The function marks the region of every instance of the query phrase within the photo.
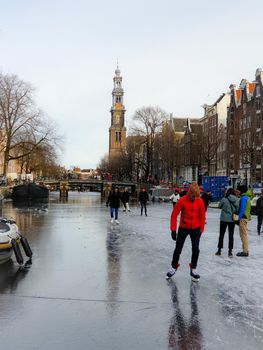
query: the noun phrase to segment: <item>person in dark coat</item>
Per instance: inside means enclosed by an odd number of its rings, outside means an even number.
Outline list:
[[[257,200],[256,205],[257,221],[257,229],[258,235],[260,235],[262,223],[263,217],[263,189],[261,189],[261,195]]]
[[[209,204],[212,200],[211,192],[207,191],[208,192],[203,192],[202,196],[201,194],[201,199],[203,200],[205,207],[206,212],[207,210],[207,208]]]
[[[148,193],[147,192],[145,188],[142,188],[139,194],[139,201],[141,205],[141,217],[143,214],[143,208],[145,212],[145,216],[147,216],[147,202],[149,199]]]
[[[233,256],[232,252],[234,241],[234,233],[235,223],[232,217],[234,212],[238,212],[239,204],[239,200],[233,188],[229,188],[226,193],[224,198],[220,201],[219,206],[221,210],[220,221],[220,231],[218,243],[218,249],[216,253],[216,255],[221,255],[221,251],[223,247],[223,241],[227,226],[228,228],[229,239],[228,250],[228,256],[231,257]]]
[[[114,213],[115,215],[115,221],[118,225],[119,224],[118,217],[118,213],[120,205],[120,193],[118,188],[116,186],[110,193],[108,197],[106,205],[111,207],[110,208],[111,223],[114,223]]]
[[[122,202],[124,207],[123,211],[125,212],[129,211],[130,213],[129,200],[130,196],[128,188],[125,188],[125,189],[122,195]]]

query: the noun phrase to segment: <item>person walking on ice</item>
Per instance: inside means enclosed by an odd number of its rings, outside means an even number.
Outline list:
[[[204,203],[200,196],[200,190],[198,185],[194,180],[189,188],[187,195],[180,198],[173,209],[170,222],[171,234],[172,239],[176,241],[176,244],[172,259],[171,266],[166,275],[167,279],[171,278],[176,272],[179,266],[179,259],[187,236],[190,235],[192,246],[192,254],[190,266],[190,275],[193,281],[199,281],[200,276],[196,271],[199,254],[199,243],[202,232],[203,234],[205,223],[205,217],[206,213]],[[177,224],[177,218],[179,214],[181,214],[178,235],[176,234]]]
[[[233,250],[234,240],[234,233],[235,223],[233,219],[233,213],[237,212],[239,208],[239,200],[237,197],[233,188],[229,188],[226,192],[225,197],[221,200],[219,204],[219,208],[221,209],[220,222],[220,231],[218,243],[218,249],[216,253],[217,257],[221,255],[221,251],[223,247],[224,236],[226,231],[227,226],[228,228],[229,239],[228,248],[228,255],[229,257],[233,257],[232,250]]]
[[[145,216],[147,216],[147,203],[149,199],[148,193],[144,187],[143,187],[140,192],[139,195],[139,200],[141,207],[141,217],[143,214],[143,208],[145,212]]]
[[[249,219],[250,221],[251,201],[250,199],[251,195],[251,191],[249,190],[248,189],[246,185],[241,185],[238,187],[238,191],[240,195],[239,208],[238,214],[239,218],[239,226],[240,236],[242,244],[242,251],[237,253],[236,256],[241,257],[248,257],[249,255],[249,247],[247,233],[247,224]]]
[[[262,221],[263,219],[263,189],[261,189],[261,194],[257,200],[256,205],[257,221],[257,230],[259,236],[261,232]]]
[[[115,187],[110,193],[108,197],[106,205],[108,206],[106,207],[110,206],[110,209],[111,223],[114,223],[114,213],[115,215],[115,223],[118,224],[119,224],[118,217],[118,213],[120,205],[120,195],[118,187]]]
[[[123,211],[125,212],[129,211],[130,213],[129,200],[130,196],[128,188],[126,187],[122,195],[122,198],[123,208],[124,206]]]

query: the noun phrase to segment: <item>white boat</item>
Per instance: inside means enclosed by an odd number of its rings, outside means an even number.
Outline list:
[[[19,264],[23,264],[23,257],[19,246],[20,242],[26,254],[31,260],[32,256],[32,252],[30,248],[26,238],[21,235],[15,221],[11,220],[7,220],[0,217],[0,264],[4,263],[11,258],[13,252],[15,253],[16,259]]]

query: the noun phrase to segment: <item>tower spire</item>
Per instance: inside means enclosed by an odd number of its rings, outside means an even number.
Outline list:
[[[122,86],[122,80],[121,73],[119,67],[119,62],[117,59],[117,67],[115,71],[115,75],[113,79],[114,85],[112,92],[112,96],[111,119],[111,125],[109,129],[109,156],[111,157],[121,153],[121,151],[126,145],[126,139],[125,116],[125,108],[123,102],[123,98],[124,92]]]

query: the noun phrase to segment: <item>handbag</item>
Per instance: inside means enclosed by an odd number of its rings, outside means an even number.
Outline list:
[[[238,213],[234,210],[233,211],[233,206],[230,200],[227,198],[230,204],[232,211],[232,219],[235,223],[239,223],[239,217]]]
[[[239,217],[237,213],[235,212],[233,212],[232,215],[232,220],[236,222],[237,221],[239,221]]]

